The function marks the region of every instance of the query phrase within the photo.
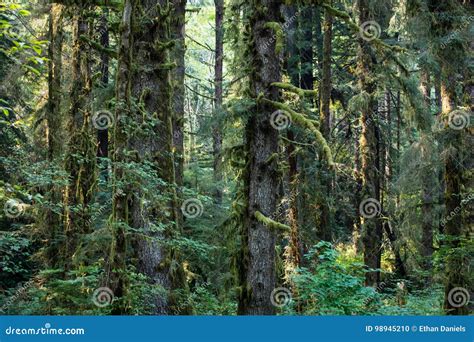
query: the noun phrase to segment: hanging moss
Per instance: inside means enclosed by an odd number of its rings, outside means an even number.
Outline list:
[[[257,220],[262,223],[269,228],[273,230],[282,231],[290,231],[291,229],[290,227],[286,225],[273,220],[272,219],[267,217],[260,212],[261,211],[256,211],[254,215]]]

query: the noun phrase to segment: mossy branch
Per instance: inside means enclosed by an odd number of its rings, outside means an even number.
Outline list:
[[[353,21],[348,13],[344,11],[339,10],[333,7],[324,0],[315,0],[316,4],[319,5],[329,12],[330,14],[343,20],[349,27],[353,31],[358,34],[360,31],[360,27]],[[399,46],[387,44],[378,38],[373,38],[368,42],[377,46],[395,51],[396,52],[403,52],[407,50]]]
[[[281,26],[278,22],[267,22],[264,26],[264,28],[269,29],[273,31],[276,38],[275,47],[275,52],[276,54],[280,54],[283,50],[284,46],[284,35],[283,30]]]
[[[295,86],[289,83],[279,82],[270,83],[272,87],[273,86],[289,92],[295,93],[301,97],[305,97],[316,96],[318,92],[316,91],[318,90],[313,90],[303,89]]]
[[[292,121],[301,126],[309,130],[315,135],[316,141],[319,145],[324,156],[329,166],[333,167],[334,165],[332,153],[328,144],[326,140],[318,128],[319,126],[316,122],[305,117],[304,114],[299,113],[293,110],[286,105],[282,103],[274,101],[269,100],[265,98],[260,98],[259,101],[271,105],[275,108],[283,111],[289,114]]]
[[[105,47],[99,43],[91,39],[84,35],[80,35],[80,39],[88,44],[94,49],[102,53],[104,53],[110,56],[110,57],[117,58],[118,56],[117,52],[114,49]]]
[[[261,211],[256,211],[254,215],[257,220],[262,223],[266,226],[273,230],[282,231],[289,231],[292,229],[287,225],[283,224],[273,220],[273,219],[267,217],[260,212]]]

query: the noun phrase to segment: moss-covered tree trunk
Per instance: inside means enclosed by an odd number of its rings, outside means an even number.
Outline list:
[[[421,252],[424,259],[423,264],[425,270],[430,270],[431,268],[432,255],[434,250],[433,248],[434,214],[434,197],[436,194],[436,177],[437,173],[433,170],[431,161],[432,157],[430,154],[432,145],[430,137],[424,132],[422,139],[422,153],[421,157],[425,164],[421,180],[422,184],[422,229]],[[429,113],[431,104],[430,93],[430,79],[428,71],[424,70],[421,75],[421,92],[424,99],[426,109]]]
[[[173,12],[170,23],[171,37],[174,42],[174,45],[171,51],[171,60],[175,62],[176,66],[172,71],[173,93],[173,98],[172,103],[174,112],[172,120],[173,130],[173,141],[175,168],[175,180],[177,187],[177,194],[179,199],[182,200],[182,195],[181,188],[183,184],[184,158],[184,124],[185,94],[185,87],[184,83],[185,77],[185,53],[186,49],[185,42],[185,22],[186,0],[173,0]],[[183,218],[183,214],[179,210],[177,213],[177,225],[182,228]]]
[[[463,223],[464,206],[462,204],[462,185],[464,164],[463,157],[463,134],[465,134],[465,127],[459,125],[458,118],[453,120],[453,116],[463,115],[455,112],[461,103],[457,89],[457,78],[462,75],[467,59],[466,46],[457,39],[449,39],[444,46],[439,44],[457,28],[458,23],[456,18],[461,17],[468,11],[467,5],[462,1],[437,2],[433,0],[428,0],[428,9],[432,17],[430,31],[435,39],[434,52],[441,67],[441,116],[446,123],[444,134],[444,164],[445,172],[444,176],[445,186],[444,200],[445,206],[444,223],[444,233],[446,237],[443,246],[449,250],[446,260],[446,275],[444,307],[447,315],[468,315],[468,300],[463,303],[459,303],[460,288],[469,293],[472,287],[466,273],[469,268],[469,257],[461,243],[464,230]]]
[[[463,288],[469,290],[469,282],[466,276],[466,271],[469,267],[469,258],[462,249],[461,244],[461,239],[463,232],[463,207],[461,203],[462,197],[461,191],[463,164],[462,163],[462,130],[453,129],[448,126],[446,129],[445,158],[445,196],[444,233],[447,238],[446,242],[444,246],[451,249],[446,261],[446,275],[445,298],[444,307],[447,315],[467,315],[469,311],[466,303],[462,306],[458,305],[451,291],[456,291],[456,288]],[[455,79],[452,73],[446,68],[441,91],[442,95],[442,106],[443,110],[442,114],[446,119],[455,108],[456,99],[455,84]]]
[[[116,82],[116,98],[115,125],[113,131],[113,188],[112,219],[111,223],[113,242],[110,255],[111,271],[110,286],[117,300],[113,304],[112,314],[124,314],[128,312],[128,306],[124,298],[128,290],[128,284],[126,272],[127,248],[126,231],[132,225],[130,205],[134,192],[127,179],[125,164],[129,162],[128,153],[128,137],[125,123],[133,119],[131,90],[132,68],[132,56],[133,40],[132,29],[138,0],[125,0],[121,23]]]
[[[102,16],[100,17],[98,30],[99,34],[100,43],[103,48],[108,49],[110,44],[109,41],[108,13],[108,9],[104,7]],[[97,156],[99,158],[108,158],[109,142],[109,128],[97,130],[97,143],[98,141]],[[109,80],[109,53],[105,52],[101,52],[100,59],[100,86],[104,88],[108,86]],[[107,179],[108,166],[104,162],[101,166],[101,173],[104,178]]]
[[[286,149],[289,169],[288,172],[288,222],[291,229],[289,236],[289,243],[284,253],[286,258],[285,280],[289,282],[293,271],[300,265],[301,258],[300,247],[300,233],[298,225],[299,221],[298,199],[299,195],[298,190],[299,186],[298,161],[298,153],[294,143],[296,136],[294,129],[290,127],[287,132],[287,136],[288,140]],[[286,72],[289,76],[292,85],[299,87],[299,57],[296,37],[297,35],[297,6],[293,5],[284,6],[283,12],[287,29],[286,34],[286,45],[285,58]]]
[[[365,94],[366,102],[362,111],[361,122],[362,130],[360,142],[361,167],[362,179],[362,201],[380,204],[380,188],[378,172],[379,155],[377,133],[378,128],[374,109],[376,105],[376,101],[374,100],[376,85],[372,75],[373,63],[371,55],[371,48],[370,43],[359,37],[359,47],[357,64],[360,90]],[[378,216],[370,217],[361,213],[363,217],[363,234],[364,262],[367,267],[372,270],[379,269],[381,264],[381,248],[382,228],[380,220]],[[367,0],[358,0],[359,20],[359,24],[373,20]],[[380,280],[380,275],[379,271],[370,271],[366,273],[365,279],[366,285],[371,286],[376,285]]]
[[[64,7],[59,4],[52,4],[50,8],[49,19],[49,41],[48,56],[48,102],[46,119],[47,123],[48,161],[54,163],[60,155],[62,151],[62,130],[63,118],[61,110],[61,74],[62,66],[63,26]],[[47,252],[47,257],[48,261],[53,267],[57,264],[59,248],[59,235],[61,223],[61,216],[54,209],[48,209],[46,215],[46,227],[48,231],[49,240]],[[62,198],[60,190],[55,185],[51,185],[49,189],[49,199],[53,208],[60,204]]]
[[[175,298],[173,289],[186,287],[186,283],[178,252],[170,246],[170,242],[179,232],[177,225],[179,215],[175,184],[175,174],[173,149],[173,88],[171,71],[177,64],[170,62],[170,50],[173,44],[170,27],[171,17],[173,13],[173,3],[168,0],[141,0],[138,4],[136,26],[133,31],[133,56],[134,66],[132,74],[132,96],[138,103],[141,112],[135,113],[134,120],[142,128],[130,138],[130,147],[139,163],[151,165],[155,176],[166,182],[158,188],[149,189],[145,187],[136,188],[131,205],[131,220],[133,228],[141,229],[141,234],[136,239],[135,249],[138,262],[138,270],[147,276],[152,284],[163,288],[168,295],[155,295],[152,300],[155,314],[169,314],[175,310]],[[162,199],[156,199],[157,190],[162,195]],[[156,229],[157,224],[165,229]]]
[[[330,142],[331,122],[330,103],[332,86],[331,79],[332,36],[332,29],[333,17],[327,10],[325,12],[323,27],[323,49],[322,72],[322,78],[320,88],[320,122],[321,132],[326,140]],[[320,203],[321,213],[319,224],[319,238],[325,241],[331,241],[331,225],[330,198],[332,191],[332,180],[331,173],[324,160],[321,156],[321,182],[322,186]]]
[[[277,167],[278,139],[278,131],[272,127],[271,117],[275,109],[258,101],[257,105],[249,118],[246,128],[246,142],[247,166],[245,184],[247,207],[245,216],[242,246],[245,255],[240,276],[241,280],[238,313],[248,315],[263,315],[274,314],[275,309],[271,301],[272,292],[275,288],[275,232],[261,220],[257,219],[257,211],[269,218],[275,219],[279,179]],[[252,67],[250,77],[250,94],[256,100],[259,95],[275,101],[279,100],[279,90],[275,87],[271,87],[271,83],[281,81],[280,58],[282,41],[280,21],[280,2],[272,0],[253,0],[247,8],[249,12],[248,39],[249,56]],[[276,34],[277,39],[271,39]]]
[[[90,48],[82,37],[89,37],[91,33],[90,19],[86,15],[88,6],[80,4],[73,7],[73,53],[71,65],[72,69],[72,85],[70,97],[71,103],[69,114],[68,134],[70,138],[66,158],[66,170],[69,175],[69,183],[65,190],[64,199],[65,208],[64,223],[66,233],[65,258],[67,266],[71,266],[71,260],[83,234],[91,233],[91,218],[89,205],[93,196],[96,179],[96,145],[92,136],[91,121],[91,94],[92,82],[91,77]]]
[[[215,50],[214,83],[215,88],[214,95],[214,110],[217,115],[222,111],[223,91],[223,58],[224,60],[223,49],[224,28],[223,24],[224,14],[224,0],[215,0]],[[215,196],[216,203],[220,204],[222,201],[222,154],[222,132],[220,126],[219,120],[215,120],[213,127],[213,162],[214,180],[216,188],[214,196]]]

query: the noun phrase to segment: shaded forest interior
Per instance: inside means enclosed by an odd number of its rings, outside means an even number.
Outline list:
[[[165,0],[5,0],[0,8],[0,314],[79,315],[472,315],[474,235],[473,193],[473,6],[466,0]]]

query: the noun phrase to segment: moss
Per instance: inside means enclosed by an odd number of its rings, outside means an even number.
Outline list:
[[[349,14],[343,11],[337,9],[326,3],[323,0],[320,5],[332,15],[341,19],[345,21],[352,31],[356,33],[360,33],[360,26],[355,23],[351,18]],[[389,45],[385,43],[379,38],[373,38],[369,43],[373,44],[378,47],[391,50],[397,52],[403,52],[407,50],[399,46],[393,45]]]
[[[267,22],[264,26],[264,28],[269,29],[273,31],[276,37],[275,48],[275,52],[278,56],[283,50],[284,46],[284,34],[280,24],[276,22]]]
[[[274,101],[269,100],[265,98],[261,98],[260,101],[267,104],[271,105],[277,109],[281,110],[289,114],[292,121],[301,126],[309,130],[315,135],[316,141],[320,146],[322,152],[329,166],[335,166],[332,158],[332,153],[328,145],[326,140],[320,131],[319,132],[318,125],[312,120],[306,118],[304,114],[299,113],[293,110],[288,106],[282,103]]]
[[[289,83],[279,82],[275,82],[270,85],[296,94],[302,97],[306,97],[315,96],[318,94],[317,90],[309,90],[300,88],[293,85]]]
[[[175,43],[175,41],[171,40],[166,42],[157,41],[155,45],[155,50],[158,52],[162,52],[166,50],[168,50],[174,47]]]
[[[260,211],[256,211],[254,215],[257,220],[262,223],[269,228],[273,230],[282,231],[290,231],[291,229],[289,226],[278,222],[271,219],[262,214]]]
[[[160,64],[157,68],[159,70],[171,70],[177,67],[177,64],[174,62],[170,62],[168,63],[164,63]]]
[[[85,35],[80,35],[80,39],[85,42],[89,45],[94,49],[102,53],[105,53],[111,57],[115,58],[119,57],[117,53],[114,49],[105,47],[101,44],[91,39]]]

